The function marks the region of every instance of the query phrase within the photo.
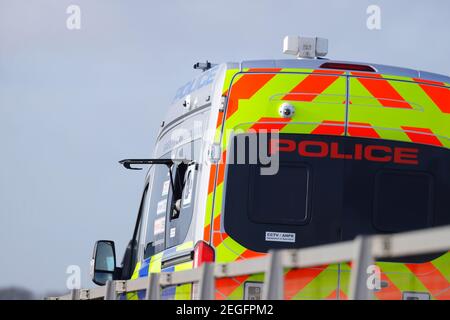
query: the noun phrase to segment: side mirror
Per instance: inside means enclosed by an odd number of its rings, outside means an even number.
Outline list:
[[[101,240],[96,242],[94,249],[93,256],[91,262],[91,273],[92,279],[95,284],[101,285],[105,285],[108,280],[114,280],[114,276],[116,268],[115,246],[113,241],[105,240]]]

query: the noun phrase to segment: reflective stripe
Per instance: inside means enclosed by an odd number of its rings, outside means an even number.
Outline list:
[[[446,113],[450,113],[450,88],[439,87],[445,85],[444,83],[420,79],[414,79],[419,85],[433,101],[439,108],[442,112]],[[427,84],[423,84],[423,82],[426,83]]]
[[[312,134],[323,135],[335,135],[339,136],[344,134],[345,132],[345,123],[340,121],[333,121],[325,120],[319,125],[311,132]]]
[[[348,128],[348,132],[349,136],[359,137],[372,138],[380,138],[380,136],[373,128],[369,123],[368,123],[349,122]]]
[[[427,289],[428,293],[429,291],[433,297],[440,293],[449,289],[450,289],[450,285],[443,275],[440,272],[430,261],[426,263],[416,264],[405,264],[408,268],[420,281]]]
[[[226,112],[226,119],[230,118],[238,109],[238,99],[249,99],[268,82],[277,74],[251,74],[245,75],[241,78],[232,86],[228,104]],[[248,72],[277,72],[282,69],[252,69]]]
[[[412,142],[424,144],[434,145],[439,146],[443,146],[443,145],[437,137],[433,134],[432,130],[425,128],[420,128],[405,126],[400,127],[403,129],[408,136]]]
[[[384,106],[387,107],[399,108],[412,109],[412,106],[404,100],[404,99],[387,80],[384,80],[382,76],[377,74],[369,74],[365,73],[351,72],[352,75],[363,77],[368,76],[371,78],[357,78],[360,83]]]
[[[316,97],[322,93],[331,85],[337,80],[339,79],[339,75],[343,75],[345,73],[343,71],[321,70],[314,70],[312,74],[308,76],[304,79],[294,88],[286,95],[281,99],[283,100],[302,101],[309,102],[313,101]],[[330,74],[338,75],[336,76],[330,76]]]
[[[285,299],[292,299],[322,272],[326,267],[327,266],[323,267],[300,269],[293,269],[287,272],[285,276]]]

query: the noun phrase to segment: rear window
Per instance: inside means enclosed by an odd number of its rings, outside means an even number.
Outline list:
[[[419,229],[431,225],[433,207],[432,203],[433,185],[433,180],[431,175],[425,173],[402,171],[383,171],[378,172],[375,181],[374,208],[374,225],[376,229],[382,232],[398,232],[405,231],[409,229]]]
[[[306,223],[309,216],[310,172],[309,168],[305,165],[293,163],[282,163],[280,167],[279,173],[275,175],[260,175],[260,166],[253,166],[250,179],[249,200],[249,208],[248,213],[250,220],[256,223],[281,224],[298,225]]]

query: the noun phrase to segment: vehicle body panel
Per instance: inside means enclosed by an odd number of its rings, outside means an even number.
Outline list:
[[[376,69],[377,73],[362,73],[340,70],[320,69],[321,60],[266,60],[224,64],[215,67],[178,91],[158,139],[155,156],[176,152],[177,146],[162,143],[166,134],[190,116],[204,112],[200,131],[202,138],[201,155],[205,155],[213,144],[221,146],[221,160],[218,164],[203,162],[199,169],[194,211],[189,234],[184,243],[165,250],[137,264],[133,278],[144,277],[150,272],[175,271],[193,267],[190,261],[164,268],[164,262],[176,256],[192,252],[195,242],[202,240],[208,242],[215,248],[215,260],[218,264],[261,256],[266,253],[248,249],[225,231],[223,212],[225,192],[227,181],[227,156],[234,134],[276,129],[280,134],[348,137],[420,144],[446,149],[450,148],[450,79],[444,76],[408,69],[370,64]],[[377,299],[405,299],[405,292],[427,293],[433,299],[450,299],[450,254],[446,253],[429,261],[418,263],[377,262],[382,272],[383,287],[374,293]],[[286,270],[285,299],[345,299],[348,295],[350,263],[343,263],[296,270]],[[257,274],[233,278],[225,278],[216,280],[216,299],[244,299],[245,284],[262,282],[265,275]],[[191,284],[163,289],[163,298],[190,298],[192,291]],[[282,103],[288,103],[294,106],[296,111],[292,118],[281,118],[277,110]],[[197,100],[197,106],[187,111],[183,106],[188,96],[191,102]],[[338,165],[343,174],[352,175],[351,170],[343,162]],[[349,237],[345,233],[329,238],[337,241]],[[129,294],[127,298],[140,298],[140,294]],[[348,219],[358,218],[350,215]]]

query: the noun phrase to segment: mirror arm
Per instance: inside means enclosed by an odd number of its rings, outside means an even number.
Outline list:
[[[115,267],[113,274],[113,280],[125,280],[123,279],[122,278],[122,267]]]

